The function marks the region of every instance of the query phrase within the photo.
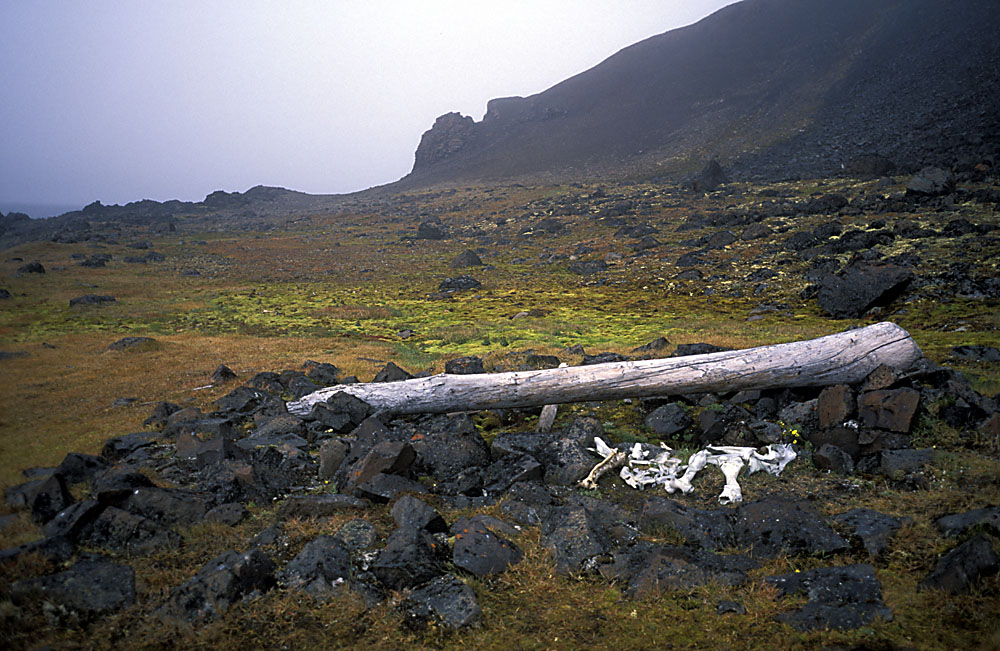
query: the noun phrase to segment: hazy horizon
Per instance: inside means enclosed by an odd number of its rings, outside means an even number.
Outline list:
[[[595,65],[627,45],[698,20],[735,0],[637,0],[630,2],[430,2],[290,2],[284,3],[180,0],[169,3],[104,0],[81,4],[41,1],[0,4],[0,74],[6,97],[0,108],[0,134],[5,144],[0,157],[0,205],[83,206],[96,200],[120,205],[141,199],[200,201],[213,190],[244,191],[256,185],[271,185],[318,194],[347,193],[395,181],[410,171],[419,139],[439,115],[455,110],[480,120],[490,98],[536,94]]]

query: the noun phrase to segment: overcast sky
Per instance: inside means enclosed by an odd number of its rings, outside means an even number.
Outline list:
[[[343,193],[391,182],[409,172],[420,137],[443,112],[458,111],[480,121],[490,98],[537,93],[594,65],[631,43],[696,21],[735,0],[426,0],[224,1],[208,0],[0,0],[0,202],[79,204],[100,200],[109,205],[146,198],[200,200],[212,190],[243,191],[257,184],[281,186],[313,193]]]

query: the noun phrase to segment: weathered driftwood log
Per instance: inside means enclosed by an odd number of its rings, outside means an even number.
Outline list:
[[[397,382],[341,385],[325,388],[287,404],[290,412],[297,415],[307,415],[313,406],[340,391],[367,401],[375,410],[393,414],[435,413],[500,408],[517,408],[586,401],[596,401],[694,393],[858,383],[881,364],[906,371],[923,355],[906,331],[892,323],[884,322],[815,339],[734,351],[671,358],[609,363],[585,366],[489,374],[457,375],[444,374]]]

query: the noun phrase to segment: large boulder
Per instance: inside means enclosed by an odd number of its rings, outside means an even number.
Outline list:
[[[838,567],[827,567],[769,577],[766,581],[778,588],[780,596],[793,595],[800,592],[808,594],[808,602],[798,609],[780,615],[776,618],[801,631],[821,629],[855,629],[870,623],[877,617],[890,622],[894,615],[882,599],[881,585],[871,565],[861,564]]]
[[[307,543],[303,548],[285,567],[277,576],[278,582],[289,588],[300,589],[313,596],[321,598],[333,595],[351,576],[350,552],[336,537],[328,535],[321,535]]]
[[[839,274],[827,274],[819,284],[818,298],[819,306],[832,317],[844,319],[859,317],[873,307],[887,305],[902,293],[913,277],[913,271],[895,265],[887,264],[871,264],[862,262],[852,264]]]
[[[940,558],[934,569],[917,587],[922,590],[933,589],[941,590],[954,594],[966,593],[984,577],[997,573],[1000,563],[987,536],[980,534],[955,547]]]
[[[82,554],[78,561],[67,570],[50,575],[18,581],[11,585],[11,593],[15,601],[23,601],[36,595],[65,609],[82,619],[110,614],[133,604],[136,596],[134,571],[130,566],[116,563],[105,557],[94,554]]]
[[[450,575],[438,577],[411,593],[404,604],[405,616],[404,624],[413,629],[421,629],[433,624],[452,630],[479,625],[482,619],[482,611],[476,599],[473,589],[455,577]]]
[[[275,564],[264,552],[256,549],[243,554],[233,551],[227,551],[205,564],[196,575],[172,591],[168,599],[156,612],[159,616],[189,625],[199,625],[219,618],[234,604],[254,593],[266,591],[275,585]]]
[[[738,508],[734,523],[734,534],[737,547],[747,549],[753,558],[772,559],[784,555],[814,555],[846,551],[849,547],[848,542],[836,534],[808,501],[780,496],[771,496],[745,504]]]
[[[466,250],[454,258],[452,260],[448,265],[452,268],[460,268],[472,266],[482,266],[483,262],[475,252],[471,250]]]
[[[906,188],[907,195],[926,196],[938,196],[950,194],[955,188],[955,177],[950,171],[935,167],[925,167],[910,179]]]
[[[696,192],[710,192],[714,190],[719,186],[727,182],[728,178],[720,163],[715,159],[710,159],[697,175],[688,179],[683,186]]]

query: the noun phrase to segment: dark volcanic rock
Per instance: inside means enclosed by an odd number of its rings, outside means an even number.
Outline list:
[[[43,527],[44,534],[49,538],[61,536],[75,542],[100,514],[105,507],[94,500],[85,500],[69,506],[58,514]]]
[[[335,477],[350,449],[350,441],[340,438],[332,438],[326,440],[320,445],[319,456],[320,463],[319,474],[322,479],[328,480]]]
[[[40,482],[30,495],[28,504],[34,521],[40,524],[47,522],[72,503],[73,499],[69,492],[65,481],[61,475],[55,474]]]
[[[872,391],[861,395],[858,400],[859,421],[866,427],[887,430],[903,433],[908,433],[919,403],[920,393],[912,388],[900,388],[902,389]]]
[[[447,278],[440,283],[438,289],[443,292],[451,292],[475,289],[482,287],[482,283],[471,276],[467,275],[463,275],[452,278]]]
[[[71,299],[69,302],[70,307],[81,305],[96,305],[105,303],[116,302],[115,296],[88,294]]]
[[[278,581],[285,587],[302,590],[315,597],[324,597],[333,594],[339,586],[351,579],[350,551],[335,536],[321,535],[306,544],[303,548],[285,567],[277,576]]]
[[[570,486],[587,476],[596,463],[594,458],[578,441],[568,438],[559,438],[549,442],[539,450],[538,457],[545,467],[543,478],[546,484]]]
[[[995,347],[976,345],[965,345],[952,347],[952,355],[965,360],[981,362],[996,362],[1000,361],[1000,349]]]
[[[443,573],[443,569],[437,557],[439,543],[427,532],[420,529],[398,528],[390,534],[386,546],[371,565],[372,572],[386,588],[393,590],[415,587],[432,579]]]
[[[706,343],[694,343],[690,344],[680,344],[676,347],[674,352],[669,357],[681,357],[685,356],[707,354],[719,352],[729,351],[734,349],[714,345]]]
[[[411,374],[401,368],[392,362],[388,362],[385,367],[376,374],[372,382],[389,382],[406,380],[414,378]]]
[[[20,266],[17,270],[17,273],[21,274],[34,273],[38,273],[45,274],[45,269],[41,263],[37,261],[33,261]]]
[[[487,466],[491,460],[489,447],[467,414],[430,416],[419,420],[414,424],[408,440],[416,454],[415,466],[416,472],[433,476],[444,483],[456,480],[462,473],[478,468]]]
[[[830,214],[835,213],[844,207],[848,205],[849,201],[843,194],[835,193],[829,193],[816,197],[810,198],[802,208],[803,212],[810,214]]]
[[[557,571],[564,573],[596,570],[598,561],[610,553],[613,547],[604,523],[597,514],[581,505],[569,505],[554,508],[548,517],[542,524],[543,543],[553,556]]]
[[[150,416],[143,422],[143,426],[147,427],[151,426],[160,430],[167,425],[169,417],[176,412],[181,410],[181,406],[165,401],[161,401],[157,405]]]
[[[772,559],[784,554],[795,555],[817,555],[843,551],[849,548],[848,543],[833,531],[808,501],[781,496],[770,496],[742,505],[738,508],[734,523],[735,546],[749,550],[750,555],[755,558]]]
[[[647,543],[639,543],[632,548],[617,554],[611,568],[601,568],[604,575],[627,584],[626,592],[630,597],[642,599],[659,596],[668,591],[688,589],[712,583],[727,586],[740,585],[746,581],[746,572],[758,566],[756,562],[743,554],[723,555],[671,545],[654,545]]]
[[[861,564],[839,567],[820,568],[766,578],[767,582],[777,587],[781,596],[805,592],[810,600],[800,609],[779,615],[777,619],[789,624],[798,630],[804,631],[829,628],[843,630],[855,629],[870,623],[877,617],[889,621],[893,618],[892,612],[882,599],[881,586],[871,565]]]
[[[269,395],[264,391],[247,386],[239,386],[228,394],[216,400],[215,403],[220,411],[247,414],[251,413],[264,403],[269,400]]]
[[[978,535],[952,549],[940,558],[933,571],[917,587],[923,590],[932,589],[943,590],[953,594],[965,593],[982,578],[996,573],[1000,565],[989,538],[984,535]]]
[[[988,533],[995,536],[1000,536],[1000,506],[993,506],[940,517],[934,522],[945,536],[958,536],[974,528],[981,527]]]
[[[246,507],[238,503],[231,502],[220,504],[207,511],[204,517],[205,522],[224,524],[230,526],[234,526],[244,521],[250,514]]]
[[[191,525],[201,521],[207,510],[204,496],[196,492],[180,489],[152,487],[137,488],[120,501],[118,505],[129,512],[149,519],[160,524],[173,525]]]
[[[710,192],[716,189],[720,185],[724,184],[728,181],[728,177],[719,162],[715,159],[711,159],[705,165],[699,173],[685,182],[684,186],[696,192]]]
[[[365,508],[369,504],[361,499],[350,495],[336,494],[320,494],[316,495],[297,495],[289,497],[282,505],[279,511],[280,518],[325,517],[337,515],[345,512]]]
[[[651,429],[660,437],[670,437],[682,431],[693,423],[687,411],[682,405],[675,403],[670,403],[658,407],[645,418],[645,425]]]
[[[837,385],[825,388],[820,393],[817,404],[817,420],[820,428],[827,428],[841,425],[847,420],[853,416],[856,408],[856,399],[851,388],[845,385]]]
[[[921,470],[927,465],[933,462],[935,452],[931,449],[899,449],[895,450],[883,450],[859,462],[858,470],[871,473],[876,472],[896,480],[903,480],[907,475]]]
[[[436,578],[410,594],[404,605],[405,611],[404,625],[412,629],[421,629],[433,624],[452,630],[472,626],[478,626],[482,619],[482,611],[476,600],[474,590],[456,577],[448,575]]]
[[[348,433],[363,422],[370,415],[371,409],[367,403],[356,397],[346,393],[338,391],[324,402],[316,403],[310,412],[305,418],[306,421],[313,421],[337,433]]]
[[[445,372],[451,374],[478,374],[485,373],[482,359],[476,356],[461,357],[447,361],[445,365]]]
[[[586,261],[578,260],[570,263],[568,267],[569,272],[579,275],[588,276],[603,272],[607,270],[607,264],[602,260],[594,260]]]
[[[130,566],[116,563],[100,555],[86,553],[68,570],[54,574],[15,582],[11,586],[12,597],[17,601],[22,601],[36,594],[84,618],[109,614],[132,605],[136,597],[134,571]]]
[[[478,577],[504,572],[511,566],[517,564],[523,557],[521,550],[512,542],[498,535],[483,523],[482,518],[473,517],[471,518],[462,518],[455,522],[451,529],[454,533],[455,539],[452,556],[453,561],[456,566]]]
[[[447,238],[447,235],[445,231],[441,226],[439,222],[436,223],[432,221],[424,221],[419,224],[415,238],[417,239],[438,240],[442,240]]]
[[[36,540],[14,547],[0,550],[0,563],[15,561],[23,556],[36,554],[49,561],[57,564],[64,563],[71,559],[75,552],[74,544],[64,536],[55,536]]]
[[[153,338],[147,337],[132,336],[122,338],[108,345],[107,350],[114,351],[137,350],[142,350],[157,344],[157,340]]]
[[[528,454],[506,454],[485,469],[484,488],[487,495],[498,495],[504,492],[515,483],[525,481],[541,480],[543,476],[543,468],[536,458]]]
[[[471,250],[466,250],[451,260],[449,264],[450,268],[460,268],[472,266],[482,266],[483,262],[475,252]]]
[[[196,575],[172,591],[169,598],[156,612],[159,616],[194,625],[199,625],[219,618],[234,604],[250,595],[268,590],[275,585],[275,564],[264,552],[256,549],[243,554],[228,551],[213,559],[203,566]]]
[[[732,512],[724,510],[703,510],[683,505],[674,500],[657,496],[648,497],[643,507],[639,522],[645,532],[657,533],[659,529],[665,528],[681,536],[686,544],[712,550],[731,546],[734,542]]]
[[[875,557],[883,553],[887,547],[889,539],[905,524],[912,519],[888,515],[867,508],[856,508],[833,517],[832,520],[847,527],[851,530],[850,537],[859,539],[870,556]]]
[[[216,383],[223,383],[237,379],[237,374],[224,364],[220,364],[211,375],[212,381]]]
[[[364,482],[358,484],[353,490],[353,494],[358,497],[378,503],[387,503],[401,493],[428,493],[429,491],[420,483],[399,475],[381,472],[376,474]]]
[[[839,447],[829,443],[824,443],[812,456],[813,463],[818,470],[828,470],[843,475],[848,475],[853,473],[855,468],[855,464],[852,456]]]
[[[68,453],[56,470],[56,474],[61,475],[69,485],[90,480],[94,475],[107,469],[110,465],[105,458],[81,453]]]
[[[834,318],[857,318],[873,307],[887,305],[903,291],[913,277],[913,271],[893,265],[880,265],[863,262],[855,262],[838,275],[829,274],[820,281],[818,299],[820,307]]]
[[[949,194],[955,190],[955,178],[950,171],[935,167],[925,167],[917,174],[912,177],[908,183],[906,189],[907,195],[927,196],[931,197]]]
[[[349,551],[354,552],[370,548],[375,545],[377,538],[377,532],[374,525],[365,520],[359,518],[348,521],[341,526],[334,535]]]
[[[610,363],[626,361],[629,359],[628,358],[618,353],[610,352],[602,352],[591,355],[585,355],[582,361],[582,365],[589,365]]]
[[[669,347],[670,343],[666,338],[662,336],[646,344],[637,347],[632,350],[633,353],[653,353],[665,350]]]
[[[403,528],[424,529],[431,533],[442,533],[448,530],[448,526],[443,517],[433,508],[417,498],[407,495],[399,498],[393,505],[390,512],[398,527]]]
[[[115,463],[127,457],[138,449],[155,444],[159,438],[158,432],[136,432],[109,439],[105,443],[101,452],[101,457],[112,463]]]
[[[149,519],[115,507],[107,507],[80,536],[80,544],[138,555],[146,554],[161,549],[179,547],[182,539],[178,534],[163,527]]]
[[[351,465],[345,478],[343,485],[339,487],[349,494],[356,487],[372,478],[378,473],[387,473],[404,475],[408,473],[416,455],[412,447],[408,443],[401,441],[383,441],[372,447],[366,455]]]

